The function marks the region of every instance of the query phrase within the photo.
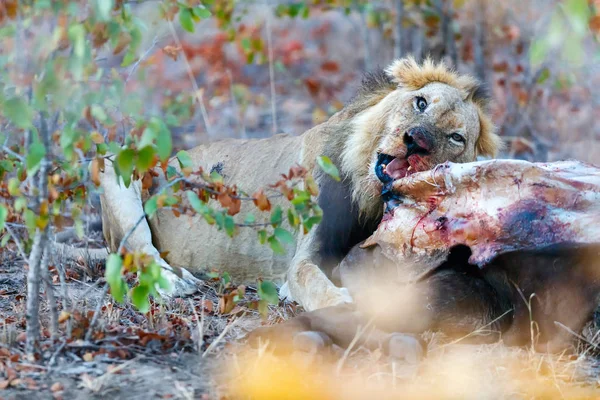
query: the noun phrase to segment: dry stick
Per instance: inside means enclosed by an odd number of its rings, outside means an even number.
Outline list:
[[[64,265],[62,262],[57,264],[57,269],[59,276],[62,293],[62,302],[63,310],[69,312],[71,303],[66,283],[66,274]],[[71,339],[72,333],[72,322],[70,318],[67,321],[67,338]]]
[[[336,375],[340,375],[341,371],[346,360],[349,356],[351,351],[358,341],[363,335],[373,322],[375,318],[375,315],[364,327],[358,326],[357,331],[353,339],[349,345],[344,352],[343,356],[338,362],[336,368]]]
[[[199,318],[194,306],[193,302],[189,298],[188,301],[190,306],[196,318],[197,323],[196,321],[198,332],[199,338],[197,346],[197,351],[200,352],[203,344],[203,338],[204,316],[204,312],[203,308],[204,308],[205,295],[203,295],[201,303],[201,319]]]
[[[22,260],[27,260],[27,256],[26,256],[20,241],[19,237],[14,233],[9,225],[11,224],[5,224],[5,227],[8,233],[13,239],[13,240],[17,247],[21,257],[24,259]]]
[[[158,43],[159,39],[157,34],[153,39],[151,45],[144,53],[133,65],[129,73],[124,82],[125,86],[139,65],[149,54],[152,50]]]
[[[598,345],[597,345],[586,339],[586,338],[579,334],[575,332],[571,329],[563,324],[557,321],[554,321],[554,324],[568,332],[570,334],[574,336],[578,339],[592,347],[596,350],[598,349]]]
[[[202,355],[203,358],[210,353],[214,347],[218,344],[229,330],[241,319],[245,316],[246,312],[244,310],[244,313],[239,317],[226,326],[219,336],[213,341]]]
[[[56,298],[54,294],[54,288],[50,276],[48,268],[49,266],[50,248],[50,244],[48,240],[42,259],[41,270],[42,278],[44,283],[44,287],[50,313],[50,326],[51,336],[54,341],[58,336],[58,314],[57,307]]]
[[[244,138],[247,136],[245,122],[241,109],[238,104],[236,99],[234,90],[233,85],[233,77],[230,69],[227,69],[226,72],[228,76],[230,89],[230,94],[233,108],[235,112],[238,116],[238,120],[241,130],[241,137]]]
[[[271,14],[269,11],[266,18],[267,44],[268,43],[269,70],[270,81],[271,101],[272,126],[273,134],[276,134],[278,130],[277,121],[276,96],[275,84],[274,77],[274,68],[273,61],[274,57],[273,52],[272,37]]]
[[[87,341],[91,340],[92,332],[93,334],[94,327],[99,317],[103,301],[108,291],[109,287],[108,283],[105,283],[101,293],[97,304],[91,321],[87,332],[86,333],[85,340]],[[120,254],[124,248],[127,241],[143,220],[145,220],[145,214],[142,214],[138,219],[134,225],[124,236],[121,241],[116,254]]]
[[[204,104],[203,99],[196,81],[192,70],[186,55],[182,51],[182,57],[185,63],[187,73],[193,87],[195,96],[200,107],[206,131],[209,136],[211,136],[211,128],[208,117],[207,111]],[[182,45],[173,25],[172,21],[169,20],[168,22],[171,33],[174,40],[178,48],[182,48]]]
[[[86,333],[85,339],[86,341],[90,341],[91,339],[95,324],[96,324],[99,317],[103,302],[104,298],[105,297],[107,293],[109,288],[108,284],[105,284],[103,288],[102,292],[100,295],[91,321],[87,332]]]

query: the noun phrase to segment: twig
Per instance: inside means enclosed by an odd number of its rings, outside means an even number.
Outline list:
[[[149,54],[158,43],[159,39],[157,34],[153,39],[151,46],[147,49],[144,53],[133,65],[129,73],[124,82],[125,86],[139,65]]]
[[[203,99],[189,62],[185,53],[182,53],[182,57],[185,63],[186,69],[194,90],[194,94],[200,107],[206,131],[209,136],[211,136],[211,128],[206,108],[205,107]],[[178,48],[182,48],[182,45],[173,25],[172,21],[169,20],[168,22],[171,33],[174,40]]]
[[[244,313],[239,317],[226,326],[219,336],[213,341],[202,355],[203,358],[210,353],[214,347],[218,344],[229,330],[241,319],[245,316],[246,312],[244,310]]]
[[[103,302],[104,298],[105,297],[107,293],[109,288],[108,284],[105,284],[102,292],[99,297],[98,303],[97,304],[91,321],[87,332],[86,333],[85,339],[86,341],[90,341],[93,333],[94,327],[99,317]]]
[[[276,91],[275,88],[273,59],[274,59],[273,50],[272,37],[271,14],[270,12],[267,13],[266,22],[267,39],[268,47],[269,69],[270,82],[271,100],[272,127],[273,134],[276,134],[278,130],[277,123]]]
[[[27,260],[27,257],[21,245],[19,237],[12,231],[11,226],[13,224],[5,224],[5,228],[9,234],[13,239],[13,240],[17,247],[20,255],[23,259],[23,260]]]
[[[585,338],[581,335],[575,332],[568,327],[561,323],[557,321],[554,321],[554,324],[559,327],[563,329],[583,342],[594,348],[594,350],[598,350],[599,347]]]
[[[336,375],[340,375],[341,371],[346,360],[349,356],[352,350],[362,336],[371,325],[375,318],[374,316],[364,327],[358,326],[357,331],[353,339],[344,352],[343,356],[341,357],[336,366]]]
[[[12,156],[16,158],[21,162],[25,162],[25,158],[19,154],[11,150],[8,146],[4,145],[2,148],[3,151]]]
[[[193,302],[189,298],[188,301],[190,306],[196,318],[196,322],[198,331],[199,338],[197,346],[197,351],[200,352],[202,348],[203,343],[203,339],[204,333],[203,335],[204,325],[204,307],[205,295],[203,295],[201,302],[201,318],[199,318],[194,306]]]
[[[129,238],[141,223],[144,219],[145,220],[146,215],[144,212],[138,219],[132,228],[130,228],[126,234],[124,236],[121,241],[116,254],[120,254],[123,250],[127,241]]]
[[[63,339],[61,343],[55,352],[53,354],[49,360],[48,366],[51,367],[55,365],[56,358],[62,351],[65,347],[67,343],[67,341]]]
[[[62,302],[63,310],[69,312],[70,307],[71,303],[66,283],[66,273],[64,263],[60,262],[61,263],[57,263],[57,269],[59,276],[62,292]],[[72,333],[72,322],[70,318],[67,321],[67,338],[71,339]]]

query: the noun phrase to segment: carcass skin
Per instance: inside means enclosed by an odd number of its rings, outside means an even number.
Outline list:
[[[537,249],[555,244],[574,242],[582,244],[600,243],[600,227],[597,222],[600,212],[600,169],[577,161],[567,161],[552,163],[533,163],[517,160],[493,160],[465,164],[445,163],[429,171],[418,173],[394,182],[391,190],[396,196],[388,202],[388,210],[374,235],[362,247],[378,244],[387,258],[404,264],[407,259],[420,258],[427,260],[408,274],[416,277],[427,272],[445,260],[452,246],[465,245],[471,249],[470,263],[482,267],[501,254],[517,250]]]
[[[339,267],[339,278],[355,299],[354,307],[332,307],[285,322],[283,327],[264,328],[256,333],[277,339],[283,331],[287,335],[304,331],[317,331],[342,345],[355,333],[358,325],[373,321],[376,339],[385,346],[396,333],[418,334],[428,330],[440,330],[456,338],[469,337],[472,341],[487,342],[501,339],[507,345],[533,345],[541,351],[561,351],[573,343],[572,331],[580,331],[596,309],[600,290],[600,168],[579,162],[533,163],[515,160],[493,160],[462,164],[444,163],[429,171],[416,173],[393,182],[384,192],[387,197],[386,212],[378,228],[371,237],[351,251]]]

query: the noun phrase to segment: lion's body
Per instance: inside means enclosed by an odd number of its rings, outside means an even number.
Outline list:
[[[307,235],[298,234],[296,245],[288,246],[287,256],[276,256],[268,246],[260,245],[254,229],[244,229],[233,239],[196,217],[176,216],[169,210],[162,210],[146,224],[142,223],[128,239],[128,248],[151,254],[167,268],[171,265],[194,271],[211,270],[227,271],[238,283],[254,282],[260,277],[281,282],[286,278],[290,295],[308,310],[337,304],[350,300],[345,290],[334,285],[331,280],[331,271],[354,245],[367,238],[374,230],[381,217],[383,203],[380,197],[382,181],[375,171],[380,165],[382,153],[396,164],[395,173],[409,174],[412,168],[423,170],[445,161],[464,162],[473,161],[478,154],[493,155],[499,144],[489,119],[483,110],[484,101],[479,95],[477,82],[428,61],[421,66],[409,59],[395,62],[386,72],[367,77],[355,98],[342,110],[323,123],[298,136],[277,135],[271,138],[256,140],[226,140],[200,146],[189,151],[194,166],[209,171],[214,167],[220,168],[226,182],[249,194],[274,183],[294,165],[299,164],[312,173],[319,187],[318,203],[323,210],[323,221]],[[123,237],[143,214],[143,196],[139,182],[134,182],[129,189],[117,184],[112,167],[108,165],[101,177],[104,234],[113,252]],[[341,182],[337,182],[316,167],[316,158],[319,154],[328,156],[340,170]],[[170,278],[180,295],[189,292],[193,282],[189,274],[180,279],[171,274]],[[426,109],[416,109],[415,99],[427,99]],[[251,205],[242,205],[241,215],[257,210]],[[159,255],[168,251],[167,263]]]
[[[241,228],[233,240],[215,226],[208,225],[200,216],[176,218],[170,210],[159,210],[154,218],[149,220],[154,244],[161,251],[169,251],[165,259],[172,266],[186,268],[193,272],[209,269],[222,272],[227,271],[236,282],[255,282],[258,277],[282,283],[296,249],[296,245],[286,245],[286,255],[277,255],[266,245],[262,245],[258,242],[256,229],[248,228]],[[302,159],[304,147],[313,148],[309,135],[296,136],[284,135],[276,135],[267,139],[253,140],[224,140],[197,147],[188,152],[194,164],[194,170],[200,167],[207,172],[217,165],[226,183],[235,183],[239,190],[250,195],[261,189],[280,180],[282,173],[287,173],[292,166],[299,164],[306,165],[306,160]],[[248,213],[256,214],[258,222],[260,213],[250,201],[243,201],[240,214],[243,218]],[[275,197],[270,200],[273,207],[280,205],[285,208],[285,199]],[[302,145],[305,140],[308,144]],[[172,165],[176,166],[176,160]]]

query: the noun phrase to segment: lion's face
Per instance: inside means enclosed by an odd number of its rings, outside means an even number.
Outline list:
[[[477,105],[462,91],[444,83],[432,82],[420,89],[408,91],[399,89],[390,94],[384,101],[390,105],[384,133],[379,142],[373,158],[374,166],[371,171],[384,183],[407,176],[413,173],[431,169],[436,165],[447,161],[458,162],[470,162],[476,159],[478,141],[481,129]]]
[[[420,65],[412,57],[395,61],[385,71],[385,78],[371,78],[364,83],[366,89],[362,92],[362,105],[366,105],[352,120],[351,133],[347,138],[341,155],[343,171],[351,178],[353,187],[352,195],[362,214],[375,215],[381,210],[380,203],[376,199],[380,198],[382,185],[416,172],[432,169],[435,165],[446,162],[475,162],[477,155],[494,156],[501,146],[500,138],[496,135],[490,117],[485,112],[487,100],[477,80],[467,75],[461,75],[448,68],[442,63],[437,64],[428,59]]]

